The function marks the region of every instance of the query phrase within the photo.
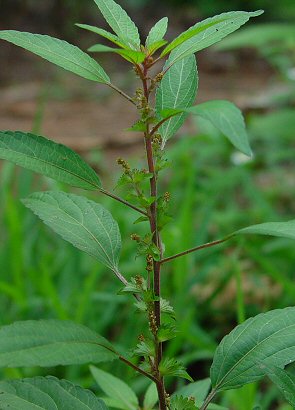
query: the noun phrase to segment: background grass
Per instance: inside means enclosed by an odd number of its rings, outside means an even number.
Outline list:
[[[118,347],[129,348],[135,345],[145,326],[144,318],[134,310],[132,299],[117,294],[121,287],[112,274],[89,257],[58,238],[17,200],[36,190],[68,188],[5,163],[1,170],[1,245],[0,250],[1,282],[0,306],[2,313],[2,325],[19,319],[50,318],[68,319],[83,323],[113,340]],[[162,276],[163,297],[171,300],[176,312],[179,336],[166,346],[166,355],[176,355],[185,363],[194,379],[207,377],[214,351],[220,339],[238,323],[248,317],[270,309],[292,305],[295,299],[294,270],[295,262],[294,243],[288,240],[252,236],[244,240],[234,240],[225,245],[191,254],[165,265]],[[263,147],[263,140],[251,133],[255,156],[251,161],[237,165],[232,164],[232,149],[222,136],[201,135],[184,137],[169,147],[168,157],[173,166],[165,172],[161,190],[172,192],[171,211],[175,220],[167,226],[163,234],[167,256],[207,241],[216,239],[244,226],[265,221],[287,220],[294,217],[294,184],[289,164],[290,140],[280,139],[280,152],[286,152],[286,157],[273,158]],[[121,269],[128,277],[145,271],[142,258],[133,258],[137,247],[129,238],[132,232],[145,232],[146,226],[132,225],[137,216],[134,212],[107,198],[91,195],[105,205],[119,222],[124,244],[121,259]],[[11,377],[50,373],[76,381],[89,388],[93,383],[87,368],[74,366],[67,368],[7,370],[4,375]],[[240,392],[225,393],[222,404],[241,408],[236,403],[243,403],[247,409],[258,400],[263,409],[268,409],[272,400],[278,400],[274,388],[267,389],[267,397],[256,392],[255,386],[247,386]],[[120,364],[102,366],[128,381],[139,393],[146,385],[145,381]],[[142,166],[137,160],[132,160],[134,166]]]

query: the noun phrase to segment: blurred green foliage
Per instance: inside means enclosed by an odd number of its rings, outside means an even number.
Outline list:
[[[49,318],[71,319],[85,324],[112,339],[118,347],[135,344],[144,327],[141,316],[136,313],[131,301],[126,296],[116,295],[121,286],[109,271],[53,234],[14,198],[24,197],[33,189],[57,189],[57,183],[46,179],[37,179],[30,173],[5,163],[1,170],[1,229],[0,263],[2,270],[0,285],[0,307],[6,313],[2,317],[2,324],[22,318]],[[249,163],[233,152],[222,136],[202,133],[197,136],[186,136],[170,147],[169,159],[173,162],[173,169],[169,169],[162,190],[171,192],[175,222],[167,226],[164,236],[167,256],[203,242],[222,237],[233,230],[255,223],[271,220],[288,220],[294,216],[294,180],[290,166],[290,153],[294,148],[294,140],[258,132],[254,121],[250,118],[249,128],[255,156]],[[206,250],[181,258],[166,266],[163,272],[163,297],[171,295],[176,314],[181,316],[179,323],[179,336],[167,345],[167,354],[180,356],[194,377],[199,379],[207,375],[214,350],[221,337],[243,318],[277,307],[293,305],[295,297],[294,273],[295,257],[292,240],[253,237],[248,241],[237,242],[211,250]],[[144,226],[132,225],[136,216],[132,210],[122,212],[121,205],[102,197],[98,200],[104,203],[118,221],[125,240],[121,260],[121,268],[129,277],[143,271],[145,266],[141,259],[130,258],[136,247],[129,238],[132,232],[142,233]],[[93,385],[85,368],[58,368],[53,372],[60,377],[70,377],[85,386]],[[140,392],[144,386],[142,378],[130,379],[133,374],[119,364],[112,364],[112,369],[117,375],[125,373],[131,384]],[[225,395],[224,404],[236,402],[238,393],[232,392]],[[24,376],[34,375],[35,369],[26,369],[21,371]],[[244,389],[245,398],[254,393]],[[14,370],[8,370],[8,376],[13,375]],[[277,400],[275,393],[271,401]],[[269,409],[268,404],[261,409]]]

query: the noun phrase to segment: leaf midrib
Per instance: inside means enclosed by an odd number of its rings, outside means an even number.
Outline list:
[[[124,42],[126,39],[129,45],[129,46],[134,47],[134,46],[130,40],[127,25],[126,26],[126,34],[122,31],[119,24],[117,23],[117,19],[110,8],[108,6],[104,0],[101,0],[104,4],[106,8],[107,8],[111,15],[114,20],[117,27],[117,31],[119,31],[122,35],[123,38],[122,39]],[[128,16],[126,12],[127,18]],[[116,33],[116,34],[118,33],[114,30]],[[125,36],[126,35],[126,38],[124,38]],[[120,39],[120,36],[119,37]]]
[[[176,94],[174,94],[175,98],[173,107],[171,108],[176,108],[178,101],[179,94],[181,87],[181,81],[183,73],[184,67],[184,62],[182,62],[180,74],[180,79],[178,85],[178,89]],[[169,128],[172,120],[172,118],[170,118],[167,123],[165,127],[166,129],[166,135],[167,133]],[[169,85],[171,92],[173,89],[171,86],[171,79],[170,72],[168,72]],[[180,115],[178,119],[179,122],[180,118],[184,116],[184,114],[180,114]],[[162,99],[163,103],[162,104],[163,107],[164,100],[164,93],[162,93],[163,98]],[[164,137],[165,141],[167,140],[167,137]],[[173,95],[173,92],[172,93]]]
[[[165,143],[168,139],[167,134],[167,132],[169,136],[169,128],[171,124],[171,121],[175,120],[175,124],[178,124],[185,116],[185,112],[183,112],[172,117],[162,126],[165,130],[165,134],[164,139]],[[193,77],[191,84],[187,92],[184,97],[183,95],[180,100],[186,100],[186,97],[191,94],[191,88],[193,87],[194,81],[197,81],[197,75],[195,71],[194,70]],[[174,93],[175,99],[174,105],[171,107],[177,109],[179,93],[181,88],[180,85],[181,81],[179,81],[179,85],[178,90],[176,96]],[[170,73],[168,70],[169,86],[172,91]],[[182,78],[184,67],[184,60],[183,60],[181,68],[181,76]],[[161,105],[163,108],[164,104],[164,94],[162,91],[162,101]],[[187,75],[185,79],[186,81],[189,75]]]
[[[88,229],[84,224],[80,222],[72,216],[70,215],[58,205],[57,207],[59,210],[70,218],[74,220],[77,225],[79,225],[84,228],[99,246],[103,252],[106,256],[107,260],[109,261],[109,265],[108,265],[112,270],[117,268],[117,266],[113,264],[111,260],[103,246],[100,244],[98,240],[92,232],[88,230]],[[36,201],[41,201],[41,199],[30,199]],[[113,257],[114,256],[113,249],[112,245],[111,245],[112,253]],[[111,238],[110,237],[105,229],[105,231],[109,238],[109,239]],[[103,226],[100,221],[98,217],[98,220],[102,226]],[[110,244],[112,243],[110,239],[110,242]],[[49,204],[44,203],[47,205]],[[91,209],[93,210],[92,206]],[[71,202],[73,202],[72,199]],[[57,203],[59,202],[57,201],[56,201]]]
[[[242,357],[239,360],[224,376],[216,386],[214,386],[214,389],[218,390],[220,385],[221,385],[224,380],[244,359],[258,347],[269,339],[282,331],[284,331],[294,326],[295,326],[295,324],[293,324],[278,330],[267,337],[257,344],[251,349]],[[254,367],[254,365],[253,365],[249,367],[245,370],[249,370],[252,367]],[[242,332],[235,341],[238,340],[243,332]],[[244,331],[246,330],[245,328]],[[269,356],[270,357],[273,355]]]
[[[79,68],[86,71],[91,74],[94,75],[99,76],[106,84],[110,84],[109,80],[104,79],[102,75],[97,71],[96,70],[101,67],[86,53],[85,53],[76,46],[69,43],[64,40],[55,39],[55,38],[46,35],[34,34],[27,32],[23,32],[23,34],[35,36],[37,36],[36,38],[40,40],[38,41],[43,41],[43,38],[47,38],[55,42],[55,40],[61,41],[70,46],[74,47],[76,52],[80,52],[82,53],[90,59],[89,62],[92,61],[92,65],[93,63],[97,64],[97,67],[93,68],[94,71],[92,71],[88,68],[80,64],[75,61],[71,60],[67,57],[62,54],[59,54],[46,47],[46,51],[56,57],[61,57],[68,62],[69,62],[75,65]],[[30,44],[44,52],[43,48],[26,38],[25,41]],[[22,47],[21,45],[17,44],[16,43],[17,46]],[[14,36],[10,32],[9,35]],[[11,41],[6,39],[5,39],[7,41]],[[47,46],[46,43],[45,46]]]
[[[183,51],[175,57],[174,61],[172,61],[171,65],[175,63],[177,61],[185,57],[182,56],[190,50],[190,49],[194,47],[194,45],[190,45],[187,49]],[[210,25],[209,27],[206,27],[206,29],[223,22],[224,22],[228,23],[220,29],[220,32],[222,32],[222,28],[223,29],[228,26],[228,24],[234,19],[224,19],[219,21],[218,22],[218,23]],[[187,39],[177,46],[174,48],[176,49],[181,46],[185,44],[187,41],[191,40],[196,36],[202,33],[203,30]],[[206,36],[201,39],[198,43],[199,43],[205,39],[206,40],[210,39],[216,32],[214,30],[213,32]],[[242,16],[238,17],[232,21],[235,25],[239,19],[243,21],[245,20],[241,18]],[[223,40],[222,39],[221,37],[218,41],[219,41]],[[249,19],[245,21],[247,22]]]
[[[51,343],[46,342],[48,343],[37,345],[37,346],[22,348],[23,349],[14,350],[10,352],[0,352],[0,358],[1,360],[1,356],[5,356],[5,354],[20,354],[23,352],[27,352],[32,351],[35,349],[39,349],[55,346],[66,344],[66,345],[71,344],[87,344],[99,346],[103,348],[116,355],[118,355],[116,351],[112,350],[110,347],[106,346],[103,344],[98,342],[85,340],[81,341],[70,340],[66,340],[64,341],[55,341]]]
[[[175,43],[173,45],[173,42],[162,52],[162,56],[166,55],[168,53],[174,49],[175,49],[186,42],[209,28],[222,22],[228,20],[228,18],[224,18],[214,22],[209,23],[200,27],[198,31],[197,32],[197,27],[192,27],[175,39]],[[195,33],[184,39],[185,35],[190,33],[190,31],[195,31]]]
[[[16,151],[10,148],[8,149],[3,148],[3,150],[6,150],[15,154],[21,154],[25,157],[37,161],[41,162],[47,165],[50,165],[71,175],[76,177],[82,181],[87,183],[92,186],[98,189],[100,189],[100,187],[92,182],[84,178],[78,174],[76,174],[72,171],[69,171],[69,170],[58,165],[40,158],[23,153],[19,151]],[[67,161],[68,160],[72,161],[72,164],[76,165],[75,164],[72,159],[67,157]],[[0,143],[1,145],[1,142],[5,144],[2,140]],[[22,165],[16,164],[20,167]],[[2,148],[0,147],[0,152]]]

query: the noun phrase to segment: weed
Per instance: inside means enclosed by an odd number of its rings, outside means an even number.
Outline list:
[[[242,114],[235,105],[227,101],[210,101],[194,106],[198,83],[198,76],[195,53],[219,41],[262,12],[229,12],[197,23],[168,44],[164,39],[167,29],[168,18],[161,19],[151,30],[144,45],[141,44],[137,28],[122,8],[112,0],[94,0],[115,34],[84,24],[79,26],[106,38],[115,44],[115,49],[97,44],[89,49],[93,52],[113,52],[130,62],[141,84],[132,97],[112,83],[108,75],[95,60],[78,48],[64,41],[47,36],[6,30],[0,32],[0,38],[26,49],[63,68],[89,80],[106,85],[117,92],[137,109],[139,119],[129,130],[142,132],[147,163],[145,168],[134,168],[122,157],[116,162],[123,169],[117,184],[129,192],[125,198],[105,189],[95,171],[76,153],[67,147],[35,134],[18,131],[0,131],[0,157],[30,170],[78,188],[100,193],[126,207],[126,213],[137,213],[131,238],[137,249],[137,257],[144,262],[144,268],[138,269],[129,281],[119,263],[121,248],[121,235],[118,224],[110,213],[100,204],[83,196],[55,190],[34,193],[23,200],[23,204],[66,241],[93,257],[107,267],[122,284],[121,294],[133,297],[143,325],[136,347],[128,346],[130,355],[87,327],[68,320],[67,308],[57,294],[49,267],[59,262],[49,257],[43,261],[42,285],[48,289],[59,320],[27,320],[4,326],[0,329],[0,365],[4,368],[14,367],[72,365],[106,362],[117,359],[151,381],[141,408],[153,409],[158,402],[160,410],[205,409],[212,407],[212,401],[219,392],[243,387],[249,399],[248,405],[252,405],[256,387],[254,383],[266,375],[275,383],[293,406],[295,402],[293,375],[285,367],[294,361],[295,323],[295,308],[291,307],[259,314],[245,321],[244,302],[241,290],[241,272],[237,263],[238,253],[230,255],[237,287],[238,326],[223,339],[217,348],[209,337],[203,339],[203,347],[215,351],[209,379],[194,382],[181,362],[173,356],[179,349],[178,327],[186,327],[190,321],[176,319],[175,311],[167,298],[168,291],[161,289],[161,274],[164,267],[173,264],[173,282],[178,310],[187,296],[181,272],[192,268],[187,262],[180,262],[181,258],[222,244],[239,236],[254,234],[269,235],[295,239],[295,221],[264,223],[243,228],[218,239],[209,239],[205,222],[199,231],[207,242],[189,248],[197,228],[189,215],[195,204],[193,193],[195,189],[194,169],[192,165],[185,188],[179,199],[187,210],[180,215],[180,225],[183,229],[181,239],[169,246],[176,253],[165,255],[165,227],[170,223],[177,227],[170,205],[174,193],[173,184],[170,191],[159,192],[159,180],[169,163],[166,157],[166,142],[179,130],[188,114],[208,120],[244,155],[252,156]],[[47,409],[52,401],[59,408],[79,408],[104,409],[108,407],[130,410],[139,408],[138,398],[125,382],[91,365],[92,374],[106,396],[101,400],[91,393],[67,381],[48,376],[10,380],[0,383],[1,404],[19,409],[40,406]],[[9,223],[15,239],[11,243],[11,270],[16,287],[2,289],[12,295],[15,288],[20,292],[15,297],[23,307],[27,307],[26,291],[22,287],[20,264],[21,248],[25,235],[17,222],[21,219],[8,192],[9,205]],[[80,300],[76,301],[76,319],[79,323],[85,316],[84,301],[88,298],[97,273],[90,271],[84,285]],[[192,382],[170,396],[167,390],[168,377],[184,378]],[[102,310],[102,316],[113,315],[116,302],[111,298]],[[71,277],[79,267],[74,253],[69,265]],[[175,341],[167,351],[163,351],[163,344],[169,340]],[[163,59],[167,59],[159,72],[154,72]],[[203,212],[210,212],[210,204],[203,204]],[[196,325],[191,331],[202,334]],[[221,180],[220,189],[221,195],[224,188]],[[74,280],[68,276],[63,280]],[[184,308],[178,315],[186,313]],[[33,278],[38,283],[36,273]]]

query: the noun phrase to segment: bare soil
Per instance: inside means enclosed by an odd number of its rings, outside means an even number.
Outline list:
[[[135,108],[122,98],[104,87],[63,72],[35,57],[28,56],[21,51],[20,54],[11,54],[11,48],[7,48],[9,55],[8,61],[0,74],[0,129],[34,131],[60,142],[68,145],[81,152],[97,147],[116,152],[118,149],[135,150],[141,143],[140,135],[126,130],[137,120],[137,114]],[[256,56],[251,55],[238,56],[227,54],[207,52],[201,54],[199,61],[199,72],[200,78],[197,102],[213,99],[228,99],[234,102],[243,110],[248,110],[254,107],[271,85],[273,81],[273,74],[268,66]],[[133,75],[128,66],[122,65],[116,60],[111,62],[107,60],[104,66],[122,70],[122,74],[115,71],[111,76],[114,82],[131,94],[134,92]],[[196,132],[189,120],[185,126],[184,132],[189,133]]]

